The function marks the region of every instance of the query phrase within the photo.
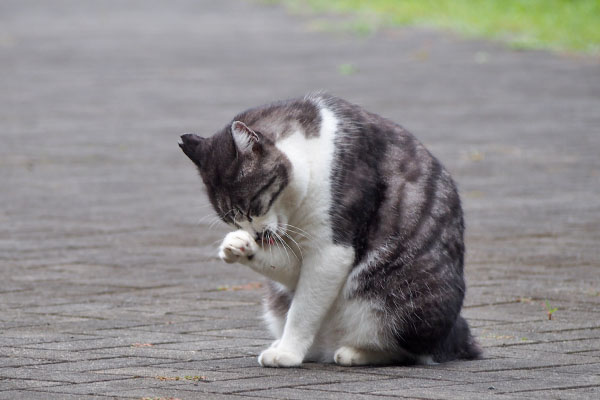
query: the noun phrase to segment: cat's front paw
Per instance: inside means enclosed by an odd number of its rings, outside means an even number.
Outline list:
[[[282,350],[272,346],[266,350],[261,353],[258,359],[259,364],[264,367],[296,367],[301,365],[303,360],[302,356],[293,352]]]
[[[258,249],[258,246],[253,237],[247,232],[243,230],[238,230],[227,234],[219,248],[219,257],[224,261],[228,263],[241,262],[252,258]]]

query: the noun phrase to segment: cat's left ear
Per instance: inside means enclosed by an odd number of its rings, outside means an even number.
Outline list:
[[[251,151],[256,150],[260,143],[260,136],[250,128],[241,121],[233,121],[231,128],[232,136],[236,145],[236,146],[241,153],[246,153]]]
[[[201,160],[203,152],[204,142],[205,144],[206,139],[195,134],[188,133],[181,136],[181,142],[179,142],[179,146],[188,157],[199,167],[201,167]]]

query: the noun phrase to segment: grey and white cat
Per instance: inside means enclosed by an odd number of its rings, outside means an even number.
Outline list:
[[[265,303],[265,318],[276,340],[258,359],[261,365],[271,367],[294,367],[305,361],[332,362],[345,366],[407,362],[427,363],[479,357],[480,350],[460,312],[465,292],[463,273],[463,217],[459,197],[449,173],[413,136],[399,125],[338,98],[314,93],[303,98],[279,102],[247,110],[210,138],[184,134],[180,146],[198,168],[213,207],[223,221],[238,229],[226,235],[219,249],[219,257],[228,263],[240,262],[270,279]]]

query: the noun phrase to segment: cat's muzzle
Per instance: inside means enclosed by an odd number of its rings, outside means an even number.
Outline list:
[[[257,233],[256,234],[254,238],[256,242],[262,246],[269,245],[273,245],[275,242],[274,236],[272,232],[268,229],[266,229],[262,231]]]

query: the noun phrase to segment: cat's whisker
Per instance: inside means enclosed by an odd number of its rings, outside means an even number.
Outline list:
[[[224,220],[226,216],[231,213],[235,211],[235,209],[231,208],[233,209],[231,209],[227,212],[225,214],[224,213],[222,217]]]
[[[202,222],[210,218],[214,218],[215,216],[212,214],[208,214],[203,216],[198,219],[199,222]]]
[[[213,215],[206,215],[198,220],[197,225],[203,225],[208,224],[210,229],[218,222],[221,220],[217,217]]]
[[[297,226],[287,223],[283,224],[280,225],[284,226],[288,228],[292,228],[308,236],[310,236],[312,235],[308,232],[304,230]]]
[[[282,234],[285,238],[286,237],[292,241],[295,245],[300,253],[300,257],[303,261],[303,255],[302,250],[300,246],[297,241],[293,239],[290,235],[285,232],[282,232]],[[291,247],[290,250],[292,250]],[[296,258],[298,259],[297,256]],[[295,256],[295,253],[294,254]]]
[[[209,230],[213,229],[216,224],[220,222],[223,222],[223,219],[235,209],[232,209],[230,210],[221,216],[215,216],[213,221],[209,224],[208,228]]]
[[[214,228],[220,221],[221,223],[221,220],[217,217],[216,216],[215,220],[214,220],[209,224],[208,229],[210,230]]]
[[[268,232],[270,236],[271,236],[273,240],[273,245],[274,243],[277,247],[279,249],[285,253],[288,259],[288,262],[290,262],[289,254],[287,253],[286,249],[279,246],[279,240],[276,233],[272,231],[269,230]]]
[[[307,241],[311,243],[311,247],[315,249],[320,254],[322,250],[320,245],[319,247],[319,241],[312,235],[306,231],[300,228],[293,225],[287,224],[281,224],[282,228],[283,226],[286,231],[289,231],[303,238]],[[285,235],[295,242],[296,246],[300,247],[298,243],[288,234]]]
[[[301,236],[309,240],[314,240],[314,237],[310,234],[304,230],[300,228],[290,224],[280,224],[284,229],[292,231],[292,232]]]
[[[201,225],[207,223],[211,224],[211,225],[219,221],[220,221],[219,217],[212,214],[209,214],[204,216],[198,220],[197,225]]]
[[[206,204],[204,205],[203,205],[199,207],[196,208],[198,209],[200,211],[206,211],[207,208],[213,205],[209,204]],[[210,216],[213,214],[208,214],[206,215],[205,216],[205,217]],[[195,207],[193,207],[195,208],[197,207]]]
[[[298,248],[299,252],[302,252],[300,244],[290,234],[286,231],[282,232],[281,233],[282,237],[284,237],[288,239],[293,242],[294,245]]]
[[[280,235],[275,232],[274,231],[274,235],[279,239],[283,246],[288,248],[297,261],[301,261],[300,260],[291,247],[285,241]],[[289,257],[288,255],[288,259],[289,261]],[[286,253],[287,255],[287,250]]]
[[[302,240],[313,241],[313,239],[308,237],[305,235],[292,229],[288,228],[284,228],[286,232],[289,232],[293,234],[302,238]]]
[[[269,246],[270,256],[271,261],[273,261],[273,259],[272,246]],[[270,236],[268,230],[265,236],[267,236],[267,243],[270,243]]]
[[[289,230],[291,227],[291,230],[303,235],[305,237],[308,239],[312,239],[316,238],[314,236],[303,229],[300,228],[294,225],[288,224],[286,224],[286,226]]]

